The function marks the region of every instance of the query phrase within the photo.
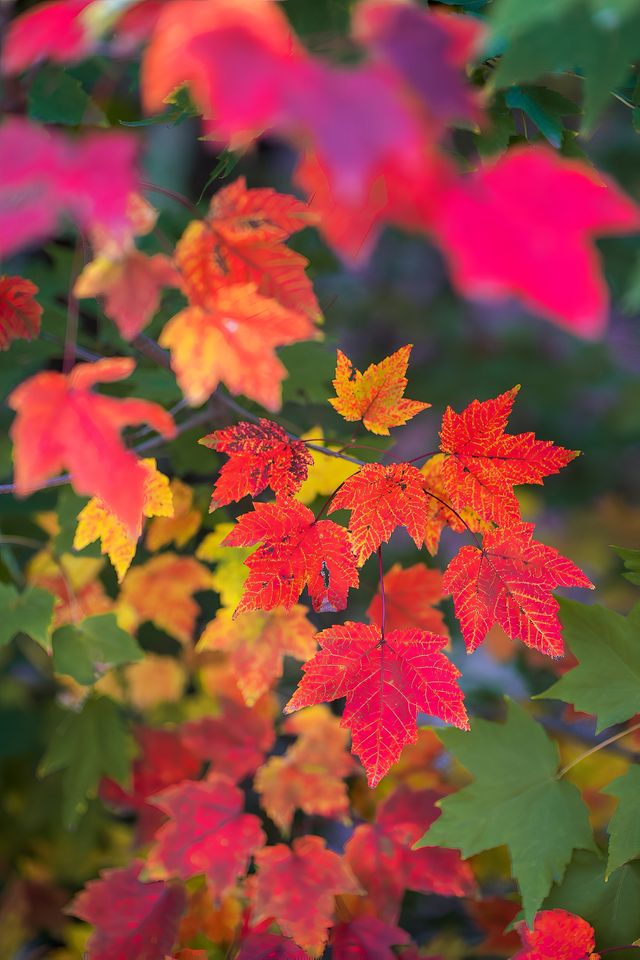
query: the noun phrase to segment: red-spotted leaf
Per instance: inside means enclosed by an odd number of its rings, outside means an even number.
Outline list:
[[[30,243],[45,239],[55,232],[63,215],[71,217],[86,234],[100,228],[118,237],[128,230],[127,207],[129,197],[137,188],[138,180],[135,168],[136,140],[128,134],[117,132],[94,133],[83,138],[69,139],[59,133],[31,123],[19,117],[10,117],[0,125],[0,257],[9,256]]]
[[[254,921],[258,923],[272,917],[285,935],[292,937],[299,946],[314,956],[320,954],[326,942],[329,929],[334,923],[334,897],[339,894],[360,893],[361,889],[343,858],[326,848],[326,840],[316,836],[304,836],[294,841],[291,848],[282,844],[264,848],[256,854],[257,873],[254,902]]]
[[[41,322],[42,308],[35,299],[38,289],[36,285],[30,281],[18,276],[0,276],[0,350],[6,350],[14,339],[22,339],[31,340],[38,336]]]
[[[417,740],[416,718],[419,711],[464,729],[469,729],[461,691],[457,684],[458,669],[440,652],[447,642],[445,637],[419,630],[392,631],[383,636],[376,625],[348,622],[323,631],[316,636],[322,649],[303,666],[304,674],[296,691],[285,708],[285,712],[347,696],[341,724],[351,728],[354,753],[359,756],[366,770],[370,786],[374,787],[398,759],[404,746]]]
[[[161,728],[139,727],[135,732],[139,752],[133,764],[130,790],[110,779],[103,779],[99,789],[102,801],[117,809],[136,813],[138,818],[136,828],[137,843],[142,846],[148,844],[164,818],[158,807],[148,802],[149,798],[166,787],[186,779],[197,779],[203,766],[201,758],[190,751],[186,745],[180,731]]]
[[[349,587],[357,587],[359,581],[355,559],[351,550],[347,531],[332,521],[316,520],[312,511],[298,501],[286,501],[275,504],[254,503],[254,512],[241,515],[236,526],[222,543],[228,546],[260,546],[244,561],[250,572],[236,614],[248,610],[270,610],[280,605],[291,610],[306,585],[315,611],[333,612],[345,609]]]
[[[603,334],[607,320],[608,294],[593,241],[597,235],[636,232],[640,225],[639,210],[611,181],[584,164],[563,158],[543,146],[529,146],[507,151],[498,161],[459,181],[445,194],[437,219],[436,232],[450,260],[455,283],[465,295],[491,300],[516,296],[528,307],[582,337],[595,338]]]
[[[22,497],[34,492],[51,477],[65,468],[69,470],[74,488],[79,494],[99,497],[127,528],[134,540],[140,535],[148,473],[133,453],[125,448],[119,433],[126,426],[147,423],[168,439],[175,435],[175,425],[169,413],[155,403],[133,398],[119,399],[94,393],[90,389],[96,384],[118,381],[130,375],[136,366],[130,358],[110,358],[91,363],[79,364],[67,375],[51,371],[41,372],[23,382],[9,397],[9,404],[18,413],[10,430],[14,445],[15,483],[18,494]]]
[[[504,433],[519,386],[497,397],[483,402],[475,400],[459,415],[448,406],[444,415],[440,434],[442,450],[446,458],[442,466],[444,483],[452,505],[458,509],[471,509],[484,519],[504,524],[519,520],[519,507],[512,486],[526,483],[541,484],[544,477],[556,473],[578,455],[578,451],[572,451],[556,446],[551,442],[536,439],[533,433],[511,435]]]
[[[443,578],[443,590],[453,595],[455,611],[469,653],[483,642],[491,626],[497,621],[511,639],[519,639],[527,645],[552,657],[562,656],[563,648],[557,602],[552,593],[555,587],[594,587],[582,571],[555,549],[532,540],[534,525],[523,522],[485,534],[482,548],[464,545],[449,565]]]
[[[439,570],[431,569],[422,564],[416,564],[404,570],[400,564],[394,564],[384,576],[385,604],[385,627],[386,631],[413,628],[430,631],[442,635],[447,635],[447,630],[442,613],[433,606],[441,601],[443,596],[442,575]],[[367,614],[372,622],[381,625],[382,615],[382,598],[379,591],[374,597],[367,610]]]
[[[336,960],[395,960],[397,955],[391,948],[397,945],[403,945],[409,942],[410,938],[407,932],[374,916],[355,917],[347,922],[337,924],[332,930],[331,939],[332,957]]]
[[[595,953],[595,933],[593,927],[585,920],[580,917],[561,909],[541,911],[536,915],[532,931],[525,924],[518,925],[524,948],[515,955],[514,960],[600,960],[600,954]]]
[[[402,898],[406,889],[427,893],[459,897],[472,895],[475,889],[473,873],[467,863],[462,860],[458,851],[440,848],[424,848],[414,851],[413,846],[441,813],[435,803],[442,797],[439,792],[429,789],[414,791],[401,784],[378,808],[375,823],[358,826],[345,847],[345,856],[356,876],[365,888],[379,916],[389,923],[395,923],[399,915]]]
[[[261,700],[251,708],[240,702],[221,696],[218,703],[220,712],[218,716],[207,716],[184,724],[181,728],[181,736],[187,748],[198,757],[211,763],[214,770],[238,781],[251,774],[263,763],[266,753],[272,748],[275,738],[273,719],[268,699]]]
[[[158,881],[143,883],[138,879],[145,862],[135,859],[126,868],[105,870],[98,880],[91,881],[67,908],[67,912],[92,925],[94,929],[88,942],[87,960],[162,960],[172,949],[177,936],[179,919],[186,905],[185,888],[172,882]]]
[[[153,802],[172,819],[157,831],[156,842],[149,853],[148,866],[156,875],[177,876],[185,880],[204,874],[212,896],[216,901],[235,885],[237,878],[246,873],[250,858],[266,842],[258,817],[243,813],[244,795],[227,777],[213,773],[206,782],[189,781],[167,788],[153,798]]]
[[[236,960],[308,960],[308,954],[303,950],[292,940],[276,934],[253,932],[247,935],[241,942],[240,947]]]
[[[388,539],[397,527],[404,525],[418,547],[422,545],[427,519],[427,496],[424,489],[424,477],[416,467],[405,463],[387,465],[375,464],[366,464],[359,472],[346,480],[333,498],[330,512],[345,508],[352,511],[349,527],[349,531],[352,547],[360,565]]]
[[[210,511],[248,495],[255,497],[269,486],[278,497],[290,498],[307,478],[309,467],[313,465],[313,458],[303,442],[290,438],[284,428],[262,417],[258,423],[242,422],[204,437],[199,442],[205,446],[228,455],[229,459],[220,469],[211,500]]]

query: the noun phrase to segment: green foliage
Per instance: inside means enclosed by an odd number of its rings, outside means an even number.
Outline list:
[[[631,549],[627,549],[619,547],[613,547],[624,563],[626,571],[623,576],[633,584],[640,585],[640,550]]]
[[[438,732],[447,750],[474,776],[473,782],[439,803],[442,813],[418,844],[459,848],[465,858],[504,844],[509,848],[513,873],[520,887],[527,922],[531,923],[555,880],[560,879],[575,849],[594,849],[586,808],[576,787],[557,778],[559,759],[557,746],[546,735],[542,727],[517,704],[508,701],[506,722],[502,724],[476,719],[469,733],[452,730]]]
[[[39,765],[38,775],[44,777],[62,771],[63,811],[65,826],[73,828],[87,808],[89,798],[94,797],[101,778],[107,776],[122,784],[129,776],[132,751],[127,727],[119,707],[107,697],[90,697],[79,713],[67,711],[52,736],[47,750]]]
[[[607,870],[607,878],[620,866],[640,856],[640,819],[638,815],[638,799],[640,795],[640,768],[634,765],[623,775],[606,786],[604,792],[617,798],[619,802],[608,826],[610,837]]]
[[[0,647],[6,645],[19,633],[23,633],[35,640],[43,647],[49,651],[51,643],[51,626],[54,602],[54,597],[48,592],[36,587],[29,586],[21,593],[12,585],[0,583]]]
[[[578,710],[597,715],[597,731],[629,719],[640,711],[640,645],[638,641],[640,629],[640,604],[626,617],[598,605],[588,606],[566,599],[561,601],[561,618],[564,629],[564,637],[569,649],[578,658],[578,665],[563,675],[557,683],[539,696],[546,698],[559,699],[572,704]]]
[[[45,65],[39,69],[28,93],[28,113],[31,119],[45,123],[53,123],[73,126],[83,124],[104,126],[108,125],[103,112],[86,92],[80,81],[66,71],[51,65]]]
[[[106,669],[137,661],[143,659],[143,652],[132,635],[119,627],[114,614],[109,613],[85,618],[78,624],[64,626],[55,631],[52,638],[54,670],[58,673],[70,676],[80,684],[89,685],[94,683]]]

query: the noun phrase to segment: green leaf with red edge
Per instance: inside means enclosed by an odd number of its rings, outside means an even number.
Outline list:
[[[428,500],[424,487],[424,477],[416,467],[406,463],[395,463],[387,466],[373,463],[365,465],[362,469],[344,482],[333,498],[330,513],[340,509],[352,510],[349,528],[352,547],[360,565],[388,539],[397,527],[405,526],[419,549],[423,541],[427,522]]]
[[[39,288],[31,281],[18,276],[0,276],[0,350],[6,350],[14,339],[22,339],[31,340],[38,336],[41,322],[42,308],[35,298]]]
[[[256,423],[243,421],[235,425],[205,436],[199,442],[205,446],[227,455],[229,459],[220,469],[211,500],[210,511],[248,495],[255,497],[269,486],[279,498],[291,498],[307,478],[309,468],[314,463],[312,455],[302,441],[290,438],[283,428],[269,420],[262,418]]]
[[[144,865],[143,860],[134,860],[125,868],[104,870],[98,880],[90,881],[67,908],[67,912],[93,925],[94,929],[88,942],[87,960],[152,960],[163,960],[172,949],[177,938],[179,919],[186,905],[185,891],[181,885],[163,881],[141,882],[139,877]]]
[[[464,545],[449,565],[443,578],[443,590],[453,596],[455,612],[460,622],[462,633],[469,653],[482,643],[493,623],[499,623],[511,639],[520,639],[528,646],[553,657],[560,657],[563,652],[561,625],[558,616],[559,604],[551,592],[556,586],[594,588],[582,571],[556,550],[531,539],[535,525],[522,522],[484,534],[482,547]]]
[[[514,485],[529,483],[541,484],[545,476],[556,473],[578,455],[579,451],[570,451],[546,441],[537,440],[533,433],[510,435],[504,432],[519,386],[495,398],[482,402],[475,400],[459,415],[448,406],[442,420],[440,448],[447,457],[443,465],[443,479],[451,504],[458,510],[471,509],[484,519],[492,520],[499,524],[513,523],[520,518],[519,505],[513,491]]]
[[[312,511],[298,501],[284,501],[276,504],[255,503],[253,512],[240,515],[237,525],[222,543],[228,546],[260,546],[244,561],[249,570],[241,601],[234,614],[249,610],[270,610],[280,606],[291,610],[306,585],[315,611],[335,612],[345,608],[349,588],[357,586],[359,581],[356,564],[346,530],[330,520],[316,520]]]
[[[170,787],[153,797],[153,803],[169,816],[170,820],[157,831],[155,843],[148,856],[148,867],[153,876],[177,876],[184,880],[201,875],[205,875],[211,895],[216,902],[235,885],[238,878],[246,873],[251,856],[264,845],[265,839],[258,816],[243,813],[244,794],[230,779],[220,774],[211,774],[206,781],[186,781]]]
[[[440,652],[447,642],[445,637],[419,630],[393,630],[383,638],[378,626],[349,622],[326,629],[316,636],[322,648],[303,668],[304,674],[296,691],[284,709],[288,713],[306,706],[347,697],[341,724],[351,728],[354,753],[359,756],[366,770],[370,786],[374,787],[398,759],[404,746],[417,740],[416,717],[420,711],[467,730],[468,722],[461,691],[457,684],[458,669]]]

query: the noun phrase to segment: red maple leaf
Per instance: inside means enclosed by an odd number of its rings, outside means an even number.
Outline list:
[[[5,75],[19,73],[46,58],[61,63],[69,63],[87,56],[97,43],[82,15],[92,0],[53,0],[53,2],[43,3],[17,17],[9,24],[0,59],[0,69]]]
[[[418,548],[423,543],[427,517],[428,500],[424,488],[424,477],[416,467],[405,463],[396,463],[387,466],[373,463],[366,465],[357,473],[346,480],[333,498],[330,512],[345,508],[352,511],[349,527],[351,544],[360,565],[387,540],[398,526],[405,526]]]
[[[127,206],[129,197],[136,189],[138,180],[135,168],[136,140],[127,134],[114,132],[94,133],[72,141],[59,133],[31,123],[21,117],[10,117],[0,125],[0,257],[11,255],[33,241],[44,239],[54,233],[62,216],[71,216],[85,234],[100,228],[118,237],[128,231]]]
[[[291,610],[306,585],[315,611],[334,612],[345,608],[349,588],[358,586],[358,573],[346,530],[331,521],[316,520],[312,511],[296,500],[274,504],[254,503],[254,512],[241,515],[236,526],[222,543],[228,546],[251,546],[259,542],[259,548],[244,561],[250,572],[236,614],[248,610],[270,610],[280,605]]]
[[[94,930],[88,942],[88,957],[92,960],[162,960],[172,949],[177,936],[179,920],[186,904],[185,888],[172,882],[158,881],[143,883],[138,877],[145,864],[140,860],[134,860],[126,868],[104,870],[98,880],[91,881],[67,908],[67,912],[93,925]]]
[[[585,920],[580,917],[561,909],[541,911],[536,915],[533,930],[521,923],[519,930],[524,947],[514,956],[513,960],[600,960],[600,955],[595,952],[595,935],[593,927]]]
[[[365,888],[376,909],[378,915],[390,923],[395,923],[399,915],[402,897],[406,889],[446,896],[470,896],[476,890],[471,868],[462,860],[458,851],[439,848],[411,849],[417,841],[441,813],[435,803],[443,796],[440,792],[429,789],[414,791],[402,784],[385,799],[377,811],[375,823],[358,826],[345,847],[345,856],[356,876]]]
[[[448,406],[444,414],[440,433],[441,449],[446,457],[442,467],[444,483],[452,505],[459,509],[472,509],[482,518],[504,524],[519,520],[519,506],[513,491],[513,485],[528,483],[542,484],[543,477],[556,473],[578,455],[578,451],[567,450],[550,442],[536,439],[533,433],[510,435],[504,432],[516,396],[520,388],[517,386],[496,398],[482,402],[475,400],[459,415]]]
[[[391,948],[397,945],[404,945],[410,941],[409,933],[374,916],[361,916],[336,925],[332,930],[331,941],[332,957],[336,960],[394,960],[398,956]]]
[[[258,816],[243,813],[244,794],[230,779],[220,774],[211,774],[205,782],[188,781],[169,787],[154,797],[153,802],[171,818],[156,834],[156,841],[148,856],[148,867],[158,875],[177,876],[185,880],[198,875],[205,875],[211,895],[216,901],[235,885],[238,877],[246,873],[251,855],[265,844],[265,839]]]
[[[463,729],[469,729],[461,691],[456,682],[460,671],[440,652],[447,642],[446,638],[420,630],[391,631],[383,636],[376,625],[348,622],[326,629],[316,636],[322,649],[303,666],[304,674],[296,691],[284,709],[288,713],[306,706],[347,696],[341,724],[351,727],[354,753],[359,756],[366,770],[370,786],[374,787],[398,759],[403,747],[417,739],[416,717],[420,711]]]
[[[202,768],[202,760],[188,749],[181,735],[181,731],[161,728],[138,727],[135,732],[139,753],[133,763],[130,789],[126,789],[111,779],[103,779],[100,786],[100,796],[103,802],[117,809],[136,812],[138,818],[136,826],[137,845],[143,846],[150,842],[164,818],[158,807],[148,802],[149,798],[166,787],[186,779],[194,779],[198,777]]]
[[[308,954],[303,950],[292,940],[275,934],[256,932],[250,932],[241,942],[239,951],[236,960],[308,960]]]
[[[467,908],[473,920],[485,935],[483,941],[478,946],[479,952],[500,956],[511,957],[520,944],[520,939],[516,931],[511,929],[511,925],[520,912],[521,908],[518,902],[501,897],[487,897],[480,900],[469,900]]]
[[[400,564],[394,564],[383,578],[385,594],[385,627],[386,631],[416,628],[447,636],[448,632],[441,612],[434,608],[434,604],[439,603],[443,596],[441,571],[427,568],[424,564],[416,564],[404,570]],[[372,600],[366,612],[372,622],[382,626],[382,598],[379,590]]]
[[[531,539],[535,525],[523,522],[485,534],[482,547],[463,546],[444,573],[443,590],[453,595],[455,610],[469,653],[483,642],[491,626],[498,622],[511,639],[520,639],[527,645],[552,657],[562,656],[563,650],[560,623],[557,616],[558,604],[551,591],[557,586],[594,588],[582,571],[556,550]]]
[[[119,435],[124,427],[147,422],[165,438],[175,436],[175,426],[171,415],[156,403],[133,398],[119,399],[93,393],[90,388],[97,383],[110,383],[130,376],[136,363],[130,358],[110,358],[91,363],[78,364],[68,375],[50,371],[39,373],[20,384],[9,397],[9,405],[18,413],[11,428],[14,450],[16,490],[20,496],[26,496],[41,487],[52,476],[66,468],[70,471],[72,485],[79,494],[99,497],[127,528],[135,540],[139,536],[142,522],[147,474],[134,453],[125,448]]]
[[[242,422],[204,437],[199,442],[205,446],[228,455],[230,459],[220,469],[211,500],[210,511],[248,495],[255,497],[269,486],[278,497],[291,498],[307,478],[309,466],[314,465],[313,457],[302,441],[291,439],[283,428],[267,419],[261,418],[258,423]]]
[[[469,177],[459,179],[443,197],[435,229],[450,260],[456,285],[466,295],[492,300],[516,296],[528,307],[581,336],[589,338],[601,337],[607,321],[608,296],[592,238],[599,235],[636,232],[640,222],[638,208],[608,179],[585,164],[559,157],[555,152],[540,145],[515,148]]]
[[[254,772],[262,763],[266,754],[273,746],[275,735],[268,699],[261,700],[251,708],[241,702],[225,697],[219,697],[218,702],[220,716],[208,716],[183,724],[180,731],[183,741],[189,750],[203,760],[209,761],[215,770],[237,781]]]
[[[0,276],[0,350],[6,350],[14,339],[22,339],[31,340],[38,336],[41,322],[42,308],[35,299],[38,289],[36,285],[30,281],[18,276]]]
[[[308,835],[294,840],[291,848],[282,844],[261,849],[255,856],[258,871],[255,887],[254,906],[256,923],[269,918],[274,918],[284,934],[293,938],[298,945],[312,955],[320,954],[326,942],[329,929],[334,923],[334,897],[339,894],[350,893],[358,894],[362,891],[343,858],[326,848],[326,841],[320,837]]]

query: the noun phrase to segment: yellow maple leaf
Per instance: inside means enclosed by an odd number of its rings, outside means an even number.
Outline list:
[[[170,487],[173,500],[173,514],[158,516],[152,520],[147,529],[146,536],[146,546],[149,551],[154,552],[173,542],[181,549],[199,531],[202,521],[201,511],[193,507],[193,490],[176,477],[171,482]]]
[[[408,344],[377,364],[371,364],[363,374],[354,368],[352,363],[342,351],[338,351],[336,373],[333,383],[337,396],[328,401],[346,421],[362,421],[366,429],[375,434],[388,435],[390,427],[403,425],[421,411],[428,408],[430,404],[406,399],[403,395],[408,382],[405,376],[412,345]]]
[[[96,690],[118,701],[127,703],[140,711],[149,710],[161,704],[179,702],[182,698],[187,680],[187,674],[184,666],[175,657],[146,653],[143,660],[128,665],[116,672],[112,670],[99,680],[95,686]]]
[[[130,536],[127,528],[108,508],[100,499],[93,497],[80,512],[73,543],[75,549],[80,550],[96,540],[100,539],[102,553],[108,556],[116,571],[118,582],[122,581],[135,555],[137,540]],[[156,469],[156,461],[151,458],[140,462],[147,473],[145,484],[144,514],[148,517],[157,516],[172,517],[174,508],[168,478]]]
[[[196,550],[196,557],[207,562],[216,564],[216,568],[212,575],[211,580],[212,587],[220,596],[221,603],[225,608],[235,609],[239,603],[242,596],[244,583],[248,575],[248,570],[243,561],[254,551],[250,549],[221,546],[222,541],[234,529],[235,525],[231,523],[223,523],[217,525],[211,533],[206,536]]]
[[[296,495],[297,499],[306,504],[310,503],[318,496],[329,496],[350,476],[358,470],[358,466],[336,457],[332,457],[310,449],[309,451],[313,457],[314,465],[309,470],[308,477],[303,483]],[[324,434],[321,427],[314,427],[301,436],[301,440],[313,440],[319,445],[326,446],[324,442]],[[340,448],[329,445],[328,449],[335,450]]]

